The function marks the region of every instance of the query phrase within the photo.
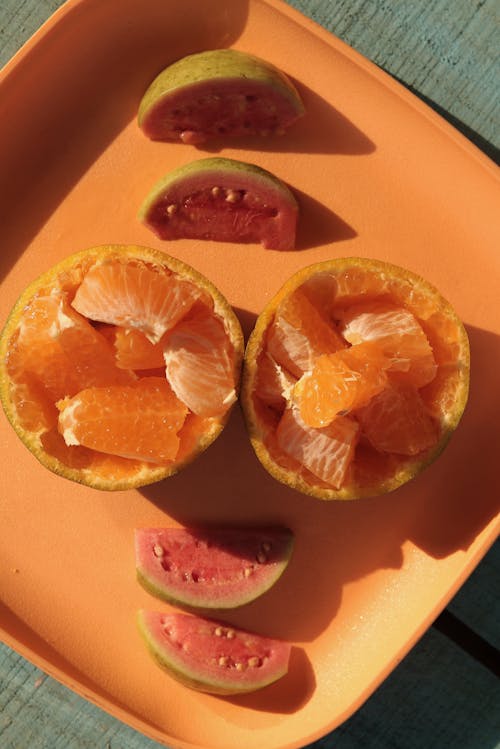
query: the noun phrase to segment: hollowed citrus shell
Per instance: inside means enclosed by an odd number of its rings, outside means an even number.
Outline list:
[[[162,252],[142,246],[108,245],[86,249],[63,260],[27,286],[12,310],[0,337],[0,396],[6,416],[25,445],[46,468],[66,478],[103,490],[119,490],[150,484],[174,474],[207,448],[222,431],[238,393],[244,340],[239,322],[227,300],[205,276],[186,264]],[[159,364],[163,355],[164,366],[149,369],[152,362]],[[190,391],[189,405],[184,402],[183,393]]]
[[[250,439],[259,461],[275,479],[301,492],[324,500],[342,500],[373,496],[392,491],[417,475],[441,453],[461,419],[468,397],[470,358],[467,331],[449,302],[430,283],[407,269],[374,259],[339,258],[308,266],[291,277],[260,314],[246,348],[240,398]],[[394,324],[400,318],[408,327],[406,334],[394,335]],[[341,333],[352,339],[355,334],[353,345]],[[380,330],[387,324],[386,336]]]

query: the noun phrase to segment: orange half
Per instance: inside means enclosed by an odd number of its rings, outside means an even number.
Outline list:
[[[402,267],[377,260],[351,258],[329,260],[298,271],[268,304],[258,318],[246,349],[241,399],[251,443],[264,467],[278,480],[306,494],[323,499],[352,499],[386,493],[413,478],[441,453],[462,416],[468,396],[470,360],[468,339],[464,326],[450,305],[430,283]],[[292,331],[278,324],[293,299],[308,296],[311,313],[301,306],[305,319],[295,318]],[[298,370],[289,354],[301,338],[301,366]]]
[[[118,490],[141,486],[170,476],[192,460],[215,440],[222,430],[238,394],[243,347],[242,329],[229,303],[208,279],[186,264],[159,251],[143,247],[114,245],[91,248],[66,258],[29,285],[14,307],[1,334],[0,394],[5,413],[21,440],[41,463],[55,473],[97,489]],[[178,340],[200,342],[199,319],[203,319],[202,346],[190,346],[188,367],[185,348],[178,346]],[[202,382],[210,384],[208,407],[197,389],[197,374]],[[175,369],[175,378],[169,376],[169,368]]]

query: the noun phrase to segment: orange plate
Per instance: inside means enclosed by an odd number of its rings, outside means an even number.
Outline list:
[[[1,624],[4,641],[60,681],[154,739],[180,747],[267,749],[302,746],[328,732],[355,711],[407,652],[471,572],[496,537],[498,526],[497,418],[500,403],[498,175],[493,164],[447,124],[372,64],[278,0],[204,0],[201,14],[199,0],[70,0],[2,71],[0,99],[7,115],[0,119],[2,235],[2,320],[27,282],[72,251],[107,242],[139,243],[162,248],[196,266],[220,287],[238,311],[248,334],[257,313],[290,275],[302,266],[334,256],[367,255],[407,266],[437,285],[466,322],[472,345],[472,392],[464,419],[443,456],[417,480],[386,497],[352,503],[322,503],[289,490],[271,479],[253,456],[238,409],[220,439],[193,465],[178,476],[145,490],[107,495],[61,479],[42,468],[1,418],[2,476],[0,515]],[[153,76],[173,59],[203,49],[229,45],[261,55],[287,71],[299,83],[308,115],[280,140],[232,143],[223,154],[256,162],[286,180],[298,193],[302,210],[297,252],[283,253],[245,246],[185,241],[163,244],[136,221],[136,212],[148,190],[165,171],[205,154],[191,146],[149,142],[134,121],[140,97]],[[296,532],[296,550],[288,570],[270,593],[226,618],[233,623],[294,643],[289,676],[254,695],[225,700],[187,690],[162,673],[145,651],[136,630],[135,613],[139,607],[162,607],[135,583],[133,529],[137,526],[207,522],[285,523]]]

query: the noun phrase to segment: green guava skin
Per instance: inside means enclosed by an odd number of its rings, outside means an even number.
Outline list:
[[[286,675],[288,668],[288,662],[282,664],[280,670],[276,669],[264,678],[259,678],[256,672],[254,681],[243,683],[238,677],[238,673],[231,673],[232,678],[219,681],[207,674],[201,664],[192,664],[189,668],[180,663],[174,661],[153,635],[147,624],[147,612],[140,610],[137,614],[137,624],[139,632],[153,660],[170,676],[184,686],[197,691],[220,696],[228,696],[255,692],[277,681]]]
[[[189,55],[175,62],[163,70],[152,82],[142,98],[138,112],[138,125],[144,127],[145,120],[153,108],[167,96],[175,91],[188,88],[204,82],[229,81],[251,81],[262,84],[270,88],[274,95],[285,98],[299,119],[306,111],[296,87],[286,75],[274,65],[253,55],[232,49],[217,49]]]
[[[280,201],[289,204],[294,210],[298,210],[298,204],[290,189],[280,179],[270,172],[254,164],[223,157],[208,157],[179,166],[161,178],[150,191],[139,210],[138,217],[141,221],[145,221],[153,205],[167,191],[194,177],[202,177],[206,175],[212,175],[211,180],[214,185],[221,185],[225,186],[225,182],[233,179],[246,181],[255,187],[275,192]]]
[[[208,157],[178,167],[161,178],[148,194],[138,212],[138,219],[161,239],[196,238],[208,238],[218,241],[245,242],[249,240],[240,233],[237,221],[228,221],[229,213],[214,205],[213,214],[214,222],[210,224],[210,236],[206,236],[207,226],[202,218],[194,229],[192,219],[188,225],[189,234],[182,219],[184,202],[191,194],[201,190],[209,191],[214,186],[230,190],[242,190],[255,197],[260,203],[276,210],[276,218],[263,220],[260,225],[256,224],[253,230],[251,241],[260,242],[266,249],[291,250],[295,245],[299,206],[290,189],[279,178],[257,165],[222,157]],[[167,220],[163,209],[171,204],[181,209]],[[217,215],[222,223],[217,225]]]

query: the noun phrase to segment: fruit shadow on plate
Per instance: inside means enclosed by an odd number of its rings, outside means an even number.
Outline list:
[[[381,569],[398,571],[403,564],[403,545],[410,540],[432,557],[441,558],[470,546],[498,509],[494,453],[496,422],[491,415],[500,405],[494,378],[500,367],[499,336],[469,326],[473,373],[470,399],[463,420],[443,455],[416,478],[390,494],[356,501],[334,502],[319,501],[296,492],[273,479],[258,462],[248,439],[240,410],[236,407],[225,430],[216,442],[190,466],[176,476],[141,491],[165,513],[165,523],[170,517],[182,524],[285,525],[295,533],[295,548],[287,570],[270,591],[244,608],[228,613],[230,623],[270,636],[298,642],[312,641],[328,627],[339,608],[345,585]],[[252,328],[252,315],[239,310],[245,329]]]
[[[240,410],[236,406],[225,430],[215,443],[192,464],[175,476],[157,484],[141,488],[141,493],[164,513],[164,520],[154,521],[158,524],[170,525],[172,519],[184,526],[260,526],[273,525],[289,527],[295,535],[294,551],[288,567],[273,588],[259,598],[239,609],[216,613],[213,617],[259,634],[297,642],[312,641],[329,626],[339,607],[344,585],[351,580],[363,577],[380,568],[399,568],[402,562],[401,545],[407,535],[405,523],[405,509],[394,500],[389,504],[396,522],[392,525],[380,517],[383,500],[368,500],[358,503],[327,503],[305,496],[279,483],[268,474],[256,458],[247,436]],[[362,552],[353,554],[353,546]]]
[[[203,13],[199,12],[199,0],[186,0],[182,4],[166,3],[162,0],[122,0],[118,16],[114,4],[101,5],[98,13],[90,12],[76,4],[50,24],[31,47],[19,56],[0,84],[2,103],[9,115],[0,124],[0,202],[2,214],[2,251],[0,263],[0,280],[4,276],[80,179],[130,122],[136,119],[138,106],[146,87],[162,68],[182,56],[208,48],[231,45],[240,35],[248,19],[248,0],[226,3],[215,0],[204,0]],[[82,38],[92,39],[92,55],[81,42]]]
[[[311,196],[293,186],[290,186],[299,204],[299,215],[297,225],[296,245],[295,250],[305,250],[335,242],[352,239],[357,236],[357,232],[335,212]]]
[[[233,138],[230,144],[236,148],[259,152],[286,152],[295,153],[360,155],[373,153],[376,149],[375,143],[343,114],[319,94],[302,82],[293,80],[302,97],[306,111],[304,116],[297,121],[282,136],[254,136]],[[214,138],[198,147],[198,150],[217,153],[228,146],[227,138]]]
[[[291,650],[288,673],[278,681],[258,691],[244,695],[225,697],[224,699],[244,708],[274,713],[289,714],[296,712],[304,706],[312,696],[316,688],[316,681],[310,661],[304,651],[300,648],[293,646]]]
[[[444,452],[422,477],[423,489],[411,537],[418,546],[434,557],[443,558],[461,549],[466,550],[478,535],[500,510],[500,493],[498,489],[498,422],[496,415],[500,413],[500,392],[498,388],[498,373],[500,369],[500,335],[469,325],[466,325],[471,351],[471,375],[469,397],[462,420]]]

